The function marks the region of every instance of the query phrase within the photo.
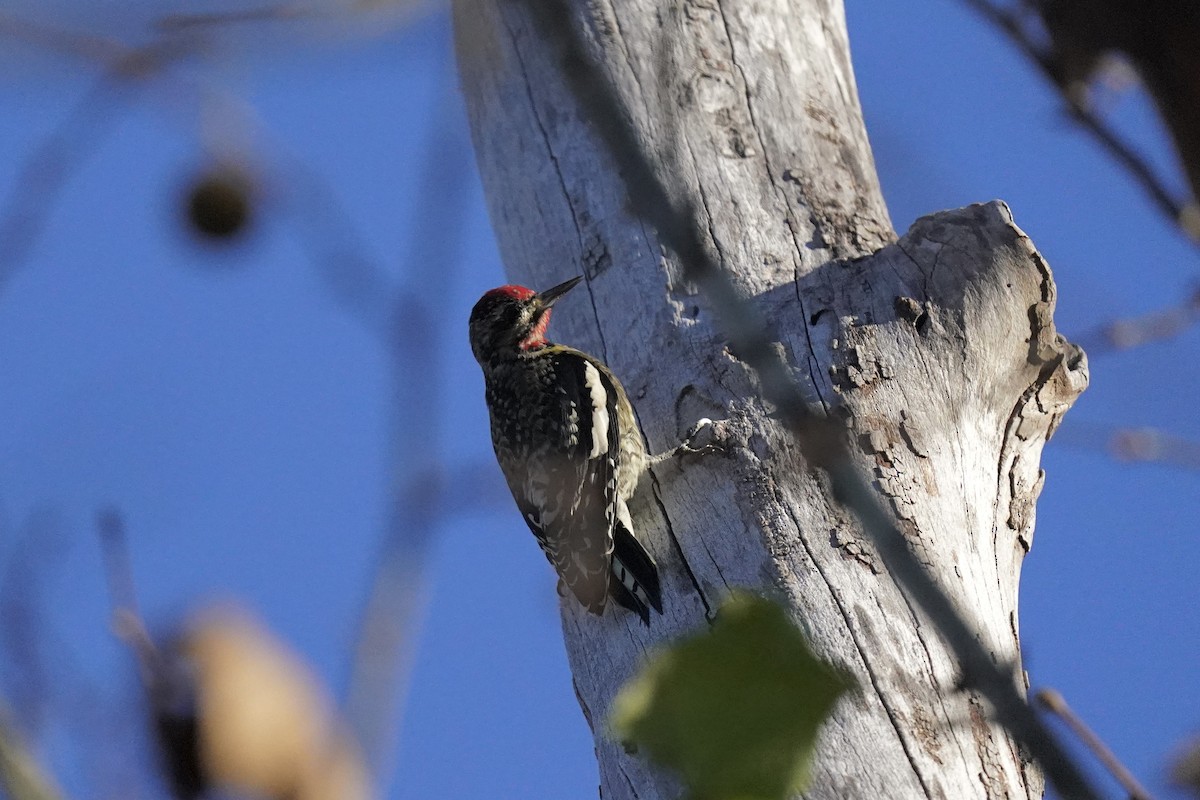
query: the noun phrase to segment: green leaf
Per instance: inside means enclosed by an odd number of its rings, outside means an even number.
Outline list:
[[[853,680],[815,658],[801,632],[775,602],[744,594],[732,596],[721,608],[710,631],[678,642],[656,656],[617,693],[609,718],[610,729],[622,740],[643,747],[654,761],[678,771],[697,800],[779,800],[806,788],[818,731],[841,694],[853,685]]]

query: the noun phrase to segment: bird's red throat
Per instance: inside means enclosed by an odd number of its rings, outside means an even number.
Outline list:
[[[519,344],[521,350],[526,351],[538,348],[546,344],[545,334],[547,329],[551,314],[551,309],[548,308],[543,311],[530,332]]]

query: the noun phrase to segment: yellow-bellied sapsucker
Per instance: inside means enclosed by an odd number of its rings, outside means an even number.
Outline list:
[[[581,280],[579,276],[540,293],[514,284],[487,291],[475,305],[470,316],[470,346],[484,373],[494,450],[522,516],[563,583],[587,610],[601,615],[609,597],[637,613],[648,626],[650,607],[662,613],[661,590],[656,564],[634,533],[627,504],[647,463],[647,454],[629,401],[621,384],[601,361],[579,350],[547,341],[545,335],[553,304]]]

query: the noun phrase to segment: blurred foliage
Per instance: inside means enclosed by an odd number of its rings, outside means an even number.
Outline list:
[[[12,723],[6,706],[0,705],[0,794],[13,800],[59,800],[61,793],[50,778],[39,767]]]
[[[367,800],[372,794],[368,775],[358,745],[339,716],[327,691],[301,658],[246,611],[236,606],[216,605],[202,609],[187,624],[181,637],[167,648],[150,670],[149,693],[164,763],[177,797],[191,799],[215,790],[268,800]]]
[[[696,800],[778,800],[803,789],[809,780],[818,731],[842,693],[853,686],[853,680],[816,658],[803,636],[780,606],[763,598],[738,593],[722,604],[711,630],[679,642],[656,656],[618,693],[608,722],[623,741],[645,748],[654,761],[679,771]]]

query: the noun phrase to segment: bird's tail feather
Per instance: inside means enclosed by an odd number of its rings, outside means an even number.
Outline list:
[[[657,567],[654,560],[623,522],[619,521],[614,526],[614,545],[610,594],[619,604],[637,613],[645,624],[649,625],[650,607],[662,614],[661,588]]]

